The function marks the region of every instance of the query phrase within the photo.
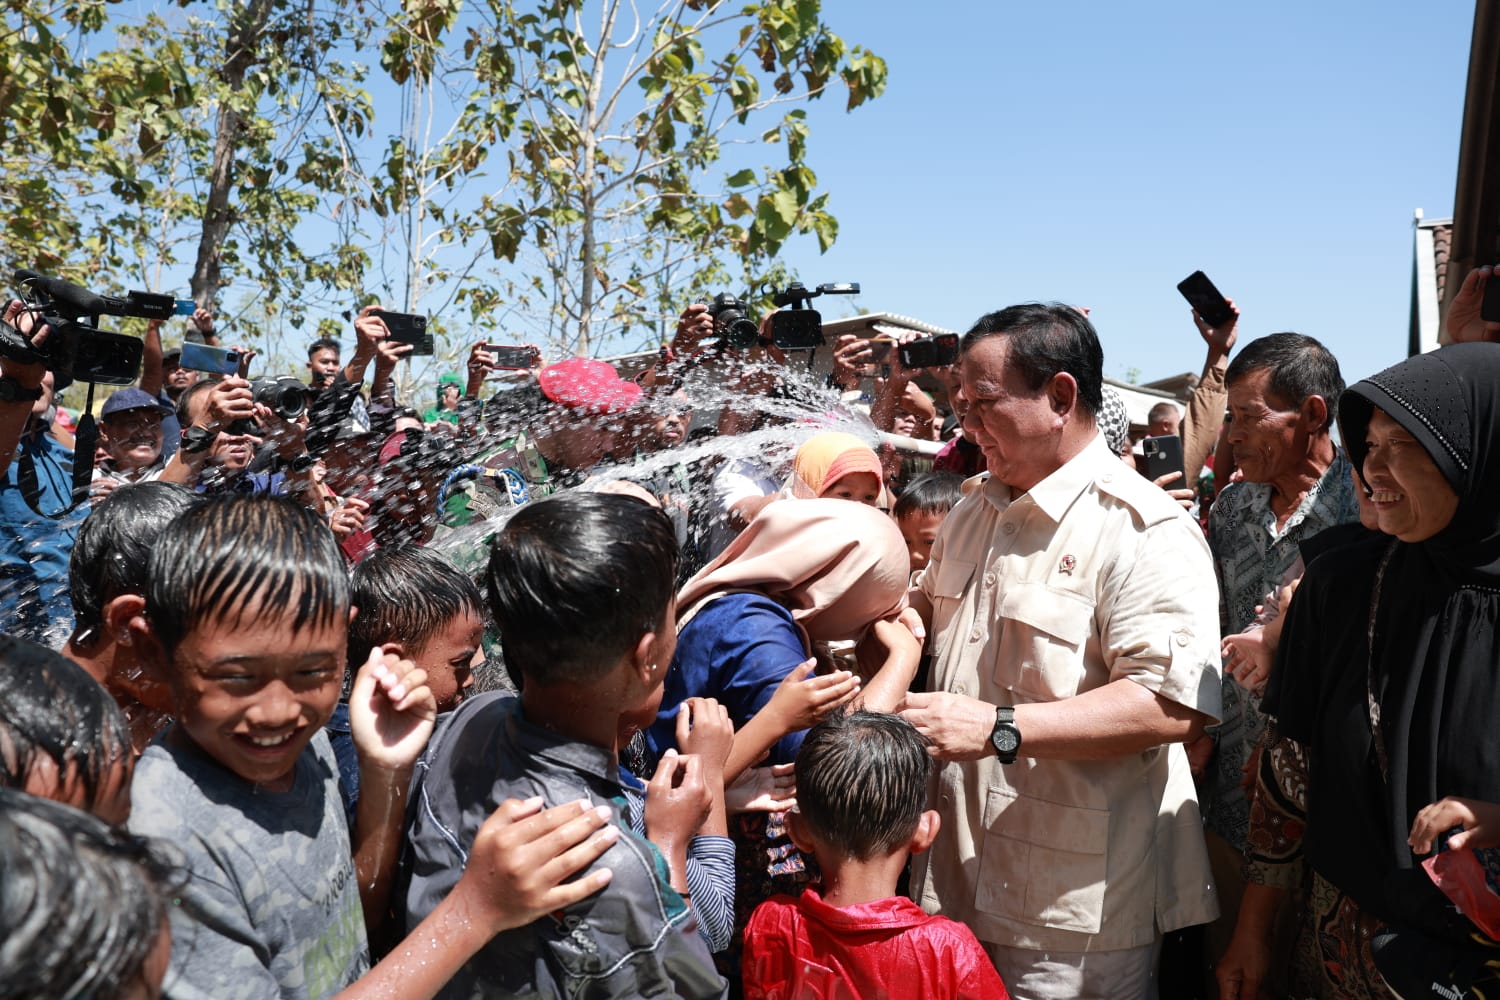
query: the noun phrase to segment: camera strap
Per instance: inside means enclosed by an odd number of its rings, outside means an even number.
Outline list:
[[[94,458],[98,437],[97,423],[91,412],[93,404],[94,384],[88,382],[89,388],[85,411],[77,423],[71,483],[71,501],[68,506],[52,513],[41,511],[41,486],[37,472],[35,455],[29,450],[24,450],[18,461],[18,484],[25,502],[38,516],[51,520],[58,520],[70,514],[89,499],[94,467]]]

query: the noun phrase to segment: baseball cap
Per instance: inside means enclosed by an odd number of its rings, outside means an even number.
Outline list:
[[[171,408],[162,404],[154,397],[143,390],[131,387],[118,390],[105,401],[100,412],[101,419],[120,412],[139,409],[154,409],[162,415],[172,412]]]
[[[179,346],[166,349],[163,354],[163,361],[164,365],[176,362],[180,359],[183,349]]]
[[[614,368],[606,362],[585,358],[571,358],[542,368],[537,377],[542,393],[551,401],[569,408],[597,414],[614,414],[626,411],[640,400],[643,391],[640,385],[622,378]]]

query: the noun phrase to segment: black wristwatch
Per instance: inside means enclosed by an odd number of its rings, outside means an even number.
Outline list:
[[[41,386],[31,389],[25,388],[16,378],[9,376],[0,376],[0,402],[13,402],[18,401],[35,402],[43,396],[43,390]]]
[[[996,720],[990,739],[999,760],[1003,764],[1015,764],[1022,739],[1020,731],[1014,722],[1015,710],[1010,706],[999,706],[996,710]]]
[[[180,446],[180,450],[188,454],[193,454],[204,451],[211,447],[219,435],[219,431],[194,425],[183,431]]]

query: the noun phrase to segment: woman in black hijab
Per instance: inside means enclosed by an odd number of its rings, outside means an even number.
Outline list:
[[[1331,550],[1312,563],[1288,611],[1279,654],[1262,706],[1273,720],[1258,769],[1247,855],[1248,885],[1234,938],[1218,970],[1222,997],[1252,999],[1271,962],[1272,915],[1284,891],[1301,887],[1308,892],[1292,975],[1293,996],[1388,997],[1371,957],[1370,939],[1382,926],[1412,929],[1440,941],[1462,942],[1473,929],[1431,882],[1406,843],[1413,818],[1422,807],[1447,795],[1500,801],[1500,743],[1491,730],[1500,715],[1500,407],[1500,344],[1459,344],[1410,359],[1349,388],[1339,400],[1342,439],[1377,515],[1381,534]]]

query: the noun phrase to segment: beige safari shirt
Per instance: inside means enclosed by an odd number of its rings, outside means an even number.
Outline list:
[[[1220,712],[1219,599],[1204,535],[1178,504],[1110,453],[1101,437],[1030,491],[1013,497],[1010,488],[985,475],[968,481],[965,497],[947,518],[917,587],[932,605],[933,662],[930,687],[1004,705],[1058,701],[1125,677],[1217,721]],[[934,803],[943,820],[933,848],[914,858],[913,896],[926,909],[966,923],[982,941],[1004,946],[1073,952],[1113,950],[1146,946],[1164,931],[1212,920],[1218,911],[1192,779],[1181,744],[1123,757],[1088,761],[1039,760],[1025,756],[1024,731],[1017,764],[1001,765],[995,757],[940,765],[934,780]]]

